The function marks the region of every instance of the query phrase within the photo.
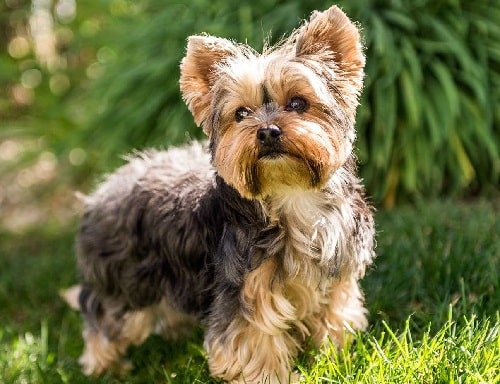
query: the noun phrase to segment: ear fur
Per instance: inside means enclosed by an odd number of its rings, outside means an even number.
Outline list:
[[[227,39],[219,38],[207,35],[197,35],[189,37],[188,42],[186,55],[182,61],[180,67],[181,72],[180,81],[180,87],[183,98],[192,114],[197,125],[202,125],[208,116],[210,111],[211,99],[210,91],[212,86],[216,79],[216,67],[222,63],[229,57],[237,55],[238,50],[237,46]]]
[[[311,15],[310,20],[303,25],[297,32],[296,39],[296,56],[302,56],[315,55],[326,51],[333,53],[335,62],[340,69],[346,73],[353,72],[359,72],[363,70],[365,63],[365,59],[360,39],[360,35],[358,29],[337,6],[333,6],[327,10],[322,12],[315,11]]]

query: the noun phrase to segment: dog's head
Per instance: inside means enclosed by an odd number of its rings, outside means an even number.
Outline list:
[[[251,198],[263,198],[287,192],[291,189],[320,189],[351,155],[355,134],[355,114],[364,74],[364,57],[358,29],[339,8],[334,6],[323,12],[314,12],[305,23],[280,44],[259,54],[247,46],[238,44],[225,39],[205,35],[189,37],[186,57],[182,60],[180,85],[183,96],[197,124],[201,125],[210,140],[213,163],[219,175],[243,196]]]

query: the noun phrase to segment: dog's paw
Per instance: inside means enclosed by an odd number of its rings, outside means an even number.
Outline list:
[[[97,377],[103,374],[104,372],[109,371],[119,376],[124,376],[133,369],[133,364],[129,360],[123,359],[118,361],[114,361],[109,364],[103,364],[103,361],[95,358],[91,353],[85,353],[79,358],[79,362],[82,371],[86,376],[90,376]]]

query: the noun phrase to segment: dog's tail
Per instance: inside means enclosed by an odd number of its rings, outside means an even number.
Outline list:
[[[81,308],[79,302],[79,297],[82,289],[81,285],[75,285],[66,289],[61,289],[59,292],[60,297],[73,309],[76,310],[80,310]]]

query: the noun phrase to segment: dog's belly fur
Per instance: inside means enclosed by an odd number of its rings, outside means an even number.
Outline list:
[[[79,303],[86,321],[86,349],[81,361],[87,373],[99,373],[115,364],[130,343],[141,343],[152,331],[173,337],[184,333],[186,326],[200,320],[206,327],[205,345],[212,374],[231,380],[243,371],[247,380],[257,380],[262,369],[276,373],[280,379],[289,373],[291,360],[308,336],[319,345],[328,335],[339,345],[347,322],[354,329],[363,329],[366,325],[362,296],[356,283],[373,257],[373,222],[370,209],[363,200],[358,182],[348,168],[338,170],[324,190],[287,193],[263,203],[243,198],[216,175],[201,144],[194,143],[187,147],[139,155],[106,179],[95,193],[86,198],[86,206],[77,242],[78,264],[82,282]],[[251,353],[268,349],[268,354]]]

